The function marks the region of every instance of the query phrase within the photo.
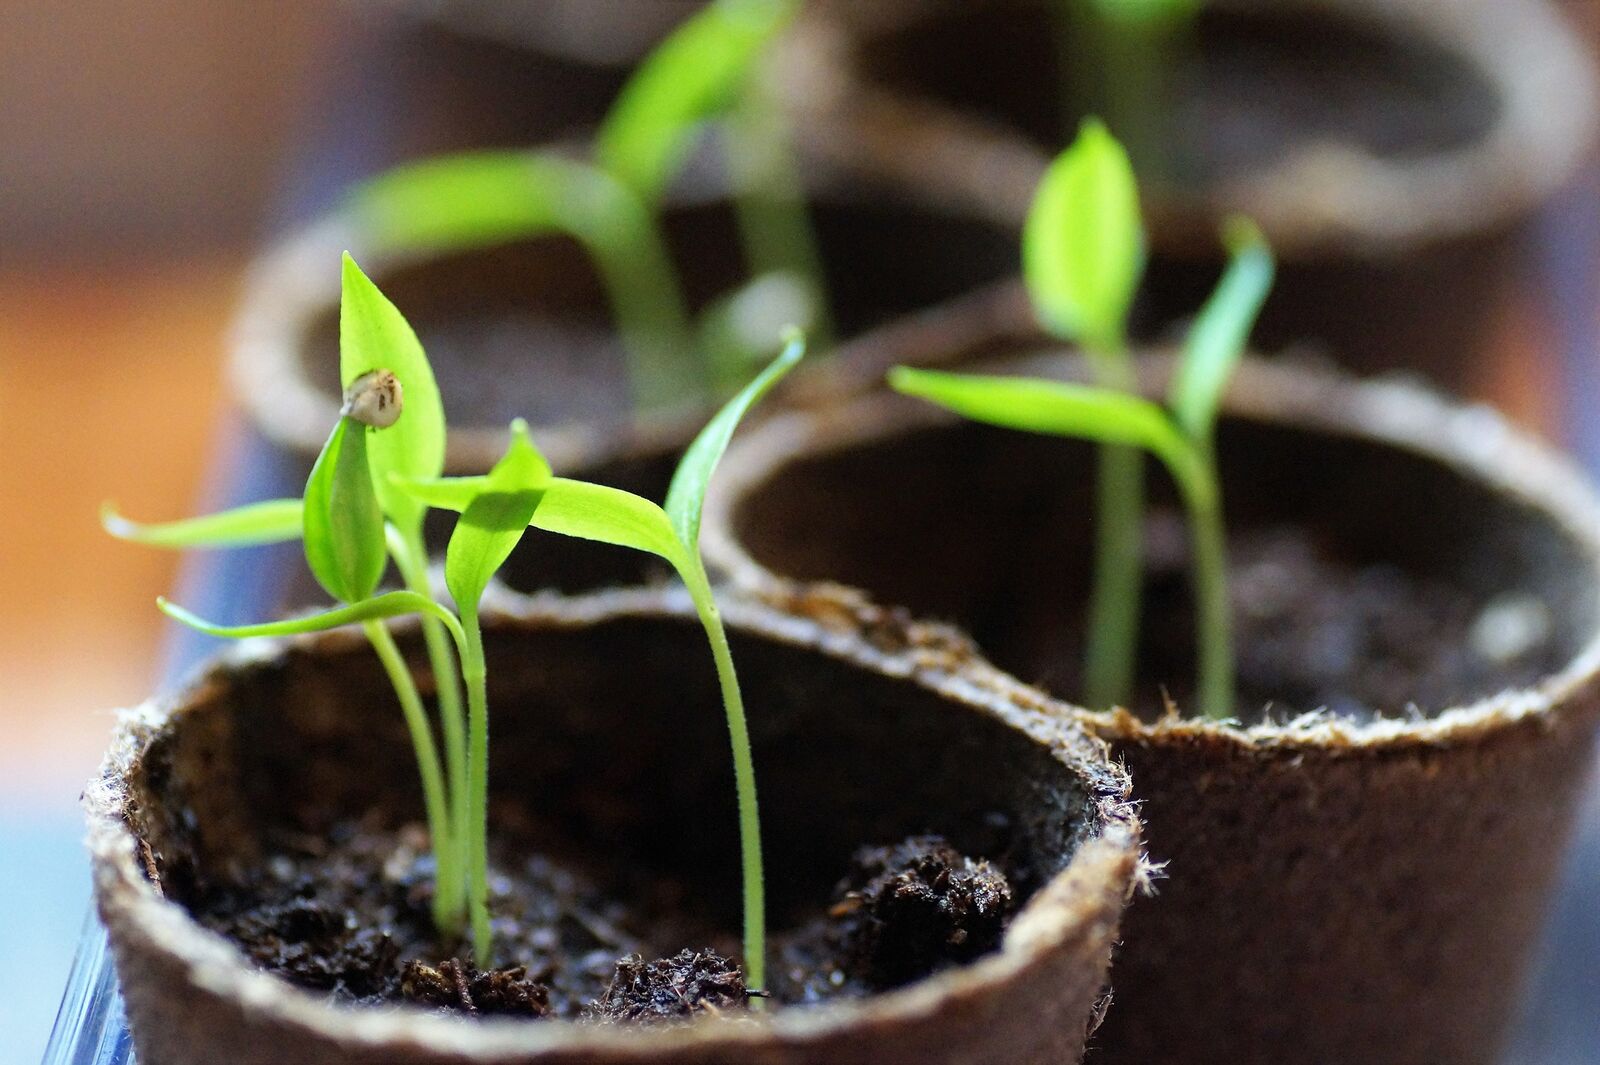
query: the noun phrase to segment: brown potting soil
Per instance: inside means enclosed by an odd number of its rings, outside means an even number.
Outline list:
[[[890,846],[862,847],[830,897],[773,938],[771,988],[747,989],[737,940],[698,913],[685,885],[671,878],[632,874],[608,888],[580,865],[523,847],[503,847],[490,874],[496,949],[489,969],[479,970],[464,943],[441,940],[431,923],[432,863],[420,825],[390,831],[374,823],[344,822],[327,838],[283,835],[273,841],[276,854],[237,879],[197,887],[191,905],[202,924],[234,941],[255,965],[337,1002],[370,1006],[406,1001],[468,1016],[558,1017],[592,1023],[650,1023],[743,1008],[750,997],[770,997],[781,1003],[813,1003],[895,987],[994,950],[1017,903],[1008,877],[994,864],[962,855],[938,835],[914,836]]]
[[[1310,711],[1325,711],[1348,721],[1366,722],[1381,714],[1418,718],[1508,689],[1532,684],[1554,672],[1563,661],[1553,638],[1554,620],[1545,605],[1530,595],[1513,593],[1484,603],[1449,580],[1411,573],[1382,562],[1357,563],[1338,558],[1304,528],[1282,526],[1248,531],[1230,547],[1230,580],[1238,688],[1237,710],[1244,721],[1285,720]],[[1162,688],[1182,707],[1189,705],[1193,673],[1194,621],[1184,523],[1177,514],[1157,513],[1146,528],[1149,564],[1138,709],[1147,717],[1163,711]]]

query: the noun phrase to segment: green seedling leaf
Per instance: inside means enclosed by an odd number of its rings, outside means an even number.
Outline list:
[[[687,558],[669,519],[659,505],[627,491],[593,483],[556,477],[551,479],[528,525],[541,530],[637,550],[659,556],[681,571]],[[425,482],[402,482],[403,489],[431,507],[462,512],[483,489],[487,478],[482,476],[433,479]]]
[[[1259,229],[1249,219],[1233,218],[1225,226],[1224,239],[1232,257],[1224,276],[1189,330],[1183,356],[1170,388],[1169,401],[1175,419],[1192,440],[1209,440],[1223,393],[1243,351],[1273,281],[1275,267],[1271,250]]]
[[[1160,406],[1135,395],[1086,385],[1031,378],[958,374],[898,367],[889,374],[889,384],[902,393],[922,398],[970,419],[1006,428],[1053,435],[1081,438],[1107,444],[1141,447],[1157,455],[1180,477],[1189,473],[1194,461],[1193,450]]]
[[[400,490],[429,507],[461,513],[480,494],[487,489],[487,475],[436,478],[424,480],[407,479],[390,474],[390,481]]]
[[[465,506],[446,549],[445,575],[447,586],[461,611],[474,610],[490,580],[504,563],[525,532],[551,479],[551,468],[532,443],[526,423],[519,419],[513,423],[511,443],[506,453],[481,482],[481,490]]]
[[[1039,321],[1058,338],[1083,343],[1093,354],[1104,355],[1123,348],[1126,319],[1144,268],[1144,242],[1136,180],[1126,152],[1098,120],[1086,119],[1076,140],[1051,164],[1037,192],[1025,226],[1023,241],[1024,277]]]
[[[661,557],[681,573],[690,561],[665,511],[655,503],[629,492],[607,486],[558,478],[553,481],[533,519],[533,526],[546,531],[643,551]]]
[[[709,421],[686,451],[674,474],[663,507],[680,542],[692,554],[697,551],[704,498],[712,475],[739,423],[753,405],[766,395],[803,357],[806,346],[804,336],[792,331],[786,338],[785,347],[776,359],[737,394]]]
[[[539,151],[518,150],[463,153],[399,166],[357,187],[350,202],[358,217],[384,247],[446,249],[478,247],[553,231],[584,233],[595,227],[622,190],[613,179],[585,163]]]
[[[596,157],[600,164],[648,203],[658,202],[679,170],[703,124],[733,105],[766,46],[789,24],[798,8],[798,0],[715,0],[685,22],[647,57],[624,87],[596,137]]]
[[[434,375],[420,342],[400,311],[384,296],[347,253],[343,257],[340,332],[341,381],[346,390],[373,371],[386,370],[398,379],[403,405],[392,425],[372,437],[368,448],[375,490],[383,513],[402,530],[418,529],[426,509],[404,494],[389,488],[388,473],[420,478],[439,476],[443,469],[446,434],[442,401]]]
[[[224,626],[210,622],[163,598],[158,598],[157,605],[168,616],[193,629],[214,637],[236,639],[269,636],[284,636],[321,632],[347,625],[413,614],[431,615],[444,623],[460,647],[463,638],[459,624],[453,614],[427,597],[411,591],[394,591],[349,605],[319,613],[272,622],[235,626]]]
[[[278,499],[251,504],[226,511],[193,518],[161,523],[138,523],[122,517],[111,502],[104,503],[101,512],[102,525],[109,534],[119,539],[157,547],[180,548],[241,547],[299,540],[303,530],[303,505],[301,499]]]
[[[345,415],[336,425],[313,468],[305,488],[303,533],[305,556],[315,578],[330,595],[341,602],[354,603],[371,596],[383,574],[386,562],[384,522],[369,465],[366,426]]]

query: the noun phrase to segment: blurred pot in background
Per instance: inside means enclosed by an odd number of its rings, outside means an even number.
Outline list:
[[[251,273],[233,337],[230,375],[237,398],[265,437],[311,464],[340,405],[338,342],[340,252],[348,248],[415,327],[439,378],[451,426],[446,462],[452,472],[482,472],[503,453],[509,420],[524,416],[558,473],[593,480],[661,500],[678,456],[709,415],[715,396],[664,407],[640,408],[630,391],[628,339],[618,331],[614,290],[593,255],[569,235],[551,233],[461,251],[389,250],[355,212],[343,212],[296,233],[263,256]],[[877,381],[878,368],[937,348],[928,338],[970,334],[974,345],[991,335],[1001,294],[985,288],[1015,269],[1015,238],[1005,227],[902,200],[892,190],[838,177],[815,187],[807,205],[819,249],[837,350],[815,350],[793,381],[792,395],[815,403]],[[670,195],[660,214],[660,232],[688,314],[698,316],[750,278],[734,205],[726,193],[704,186]],[[537,545],[538,567],[523,581],[513,560],[506,580],[526,590],[550,573],[562,574],[566,591],[635,580],[652,565],[637,553],[564,538]],[[731,317],[752,317],[749,330],[776,338],[792,309],[782,291],[758,284],[745,289]],[[586,560],[549,561],[549,552],[574,553]]]
[[[1523,225],[1588,153],[1594,128],[1594,73],[1581,45],[1555,9],[1541,0],[1441,3],[1376,0],[1219,0],[1145,50],[1127,49],[1114,69],[1124,92],[1093,91],[1108,51],[1044,0],[903,0],[887,5],[822,4],[791,40],[780,69],[800,114],[806,151],[846,160],[1008,224],[1020,224],[1044,168],[1090,110],[1106,112],[1143,176],[1152,258],[1140,319],[1161,328],[1198,304],[1221,270],[1213,237],[1222,218],[1240,212],[1259,222],[1282,261],[1279,281],[1256,335],[1265,349],[1320,347],[1359,372],[1409,367],[1458,390],[1473,387],[1489,323],[1514,273]]]
[[[1484,409],[1448,403],[1415,387],[1312,373],[1282,361],[1242,365],[1218,423],[1217,451],[1227,508],[1238,689],[1235,723],[1180,718],[1163,704],[1192,709],[1194,636],[1185,533],[1168,479],[1152,476],[1140,663],[1132,707],[1080,716],[1127,761],[1154,861],[1168,862],[1158,892],[1131,905],[1111,979],[1115,998],[1087,1059],[1096,1062],[1492,1063],[1499,1058],[1567,845],[1600,727],[1600,503],[1581,475]],[[996,664],[1069,699],[1078,697],[1092,548],[1094,451],[1085,443],[979,425],[897,395],[877,394],[836,410],[778,415],[733,444],[706,508],[705,557],[739,585],[782,603],[811,581],[843,582],[879,604],[961,624]],[[1081,363],[1051,356],[1012,366],[1028,376],[1082,375]]]

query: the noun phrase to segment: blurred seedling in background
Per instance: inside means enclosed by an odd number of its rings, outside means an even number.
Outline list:
[[[952,374],[899,367],[889,376],[892,386],[977,421],[1027,431],[1085,439],[1100,444],[1094,583],[1089,612],[1084,701],[1095,709],[1130,701],[1137,642],[1142,535],[1142,465],[1135,460],[1145,451],[1155,454],[1172,476],[1188,513],[1197,621],[1197,704],[1201,715],[1221,720],[1233,712],[1233,669],[1222,501],[1213,444],[1218,406],[1272,282],[1275,263],[1257,227],[1243,218],[1230,220],[1223,231],[1231,259],[1220,283],[1191,326],[1164,406],[1135,394],[1134,369],[1127,353],[1123,323],[1142,262],[1136,202],[1126,157],[1099,125],[1090,122],[1074,147],[1063,153],[1044,180],[1025,235],[1025,272],[1037,311],[1059,337],[1081,339],[1097,383],[1092,385],[1015,377]]]
[[[569,235],[583,247],[601,276],[625,350],[635,408],[644,411],[703,404],[728,392],[746,376],[752,359],[769,355],[780,325],[796,321],[821,337],[828,333],[820,261],[781,112],[759,75],[763,58],[798,10],[798,0],[714,0],[669,35],[637,68],[595,134],[590,161],[550,148],[462,153],[401,166],[365,183],[352,195],[352,208],[380,249],[463,249],[490,246],[547,234]],[[708,128],[719,132],[752,282],[709,306],[699,323],[693,321],[660,224],[664,200]]]
[[[487,669],[479,621],[480,599],[529,526],[657,554],[682,576],[710,644],[731,736],[740,827],[747,977],[754,988],[763,983],[765,911],[756,786],[741,693],[724,628],[698,549],[702,506],[709,480],[742,416],[801,359],[805,342],[793,333],[780,356],[716,414],[684,454],[663,507],[618,489],[554,476],[521,420],[513,424],[508,452],[487,475],[442,479],[444,420],[431,370],[413,332],[400,314],[346,255],[341,316],[341,364],[349,383],[345,407],[309,477],[303,499],[270,501],[192,520],[156,525],[136,525],[106,507],[105,526],[124,539],[167,547],[239,546],[301,538],[308,566],[339,607],[311,615],[252,625],[218,626],[162,599],[164,612],[199,631],[225,638],[302,634],[358,623],[375,649],[400,702],[417,757],[437,870],[433,917],[442,934],[458,937],[469,924],[479,966],[491,964],[492,938],[488,906],[487,847],[488,720]],[[414,680],[383,619],[414,612],[425,629],[442,635],[427,648],[439,691],[443,763]],[[420,539],[422,519],[430,505],[460,513],[446,551],[444,577],[456,611],[437,603],[429,587]],[[408,588],[379,594],[387,559],[393,559]]]

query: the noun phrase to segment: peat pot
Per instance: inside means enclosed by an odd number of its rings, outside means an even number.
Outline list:
[[[1139,684],[1130,711],[1079,714],[1129,765],[1152,859],[1167,863],[1158,893],[1132,905],[1113,975],[1114,1001],[1089,1060],[1105,1062],[1494,1062],[1508,1028],[1594,752],[1600,658],[1600,507],[1579,474],[1485,409],[1452,404],[1413,386],[1360,382],[1279,362],[1247,362],[1236,377],[1219,426],[1219,461],[1227,514],[1239,695],[1233,724],[1184,721],[1163,709],[1163,696],[1188,704],[1193,666],[1185,529],[1164,474],[1151,470]],[[917,615],[958,622],[996,664],[1069,699],[1077,696],[1090,547],[1094,458],[1085,444],[969,424],[904,396],[878,395],[833,412],[784,416],[734,444],[707,507],[705,552],[735,583],[781,599],[805,581],[841,582]],[[1034,373],[1082,372],[1064,357],[1017,368]]]
[[[1586,157],[1594,129],[1594,73],[1582,44],[1546,0],[1440,3],[1427,0],[1220,0],[1205,5],[1189,36],[1152,61],[1161,81],[1148,101],[1155,150],[1143,153],[1114,114],[1110,125],[1133,143],[1149,228],[1151,260],[1135,321],[1147,332],[1195,312],[1222,270],[1219,223],[1236,212],[1258,220],[1282,262],[1256,336],[1266,351],[1293,345],[1320,349],[1363,373],[1402,365],[1462,391],[1481,383],[1481,360],[1531,217]],[[1048,160],[1071,139],[1088,107],[1068,86],[1083,84],[1082,33],[1058,32],[1059,5],[1045,0],[899,0],[872,4],[827,4],[794,35],[780,64],[810,152],[891,176],[903,186],[1013,225],[1021,223]]]
[[[413,754],[373,653],[353,633],[245,645],[215,660],[181,690],[122,715],[105,766],[86,794],[97,906],[108,931],[141,1065],[504,1063],[758,1065],[904,1062],[1054,1065],[1077,1060],[1101,996],[1119,916],[1142,868],[1126,777],[1104,748],[1030,691],[981,663],[957,637],[880,618],[868,636],[837,608],[785,615],[755,603],[728,602],[726,616],[750,715],[763,818],[777,1001],[760,1014],[738,1007],[655,1028],[558,1019],[462,1019],[410,1005],[353,1006],[257,969],[234,939],[210,930],[250,892],[287,892],[271,948],[309,984],[329,984],[328,965],[298,947],[320,927],[362,943],[360,918],[328,919],[320,894],[296,879],[314,857],[367,838],[394,839],[371,873],[396,884],[383,930],[402,928],[415,896],[416,827],[422,813]],[[493,726],[491,833],[497,845],[493,892],[500,965],[526,964],[554,987],[589,978],[591,962],[566,961],[554,977],[536,956],[504,955],[513,924],[535,920],[511,904],[541,884],[556,896],[586,882],[604,898],[548,933],[613,950],[644,923],[635,946],[646,959],[691,945],[738,954],[738,845],[728,742],[709,651],[686,597],[662,591],[622,591],[581,599],[538,598],[495,613],[486,630]],[[833,998],[800,984],[814,1004],[787,1006],[788,941],[828,913],[831,887],[859,848],[930,832],[1009,879],[1014,911],[991,950],[879,992]],[[407,656],[422,659],[415,627],[399,626]],[[512,838],[536,849],[506,857]]]
[[[709,416],[709,408],[634,416],[624,356],[601,279],[577,242],[555,235],[473,251],[445,253],[362,252],[379,243],[351,217],[334,215],[288,239],[255,264],[234,332],[230,373],[236,396],[267,439],[312,463],[339,409],[338,312],[340,251],[348,248],[415,328],[436,371],[451,428],[446,462],[452,472],[482,472],[503,454],[510,420],[525,416],[557,472],[624,488],[660,501],[680,453]],[[1004,227],[897,200],[887,190],[842,180],[814,194],[810,205],[841,347],[814,353],[772,401],[817,402],[876,383],[882,366],[914,359],[916,351],[978,346],[1001,333],[999,305],[1011,303],[999,282],[1015,269],[1016,237]],[[682,195],[664,211],[663,228],[691,309],[698,311],[747,280],[734,210],[726,197]],[[516,587],[559,586],[567,592],[638,580],[648,565],[635,553],[594,544],[541,538],[532,570],[515,558],[505,576]]]

